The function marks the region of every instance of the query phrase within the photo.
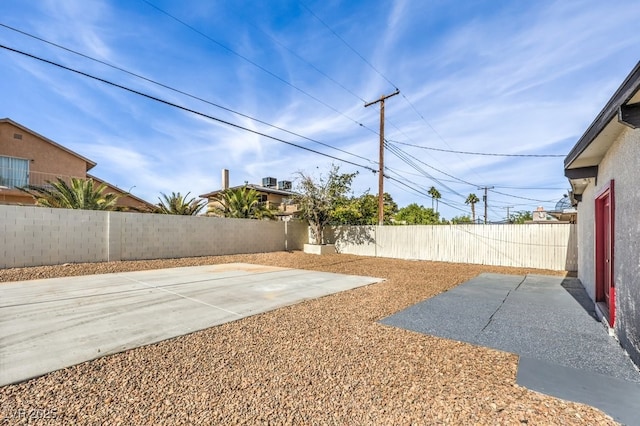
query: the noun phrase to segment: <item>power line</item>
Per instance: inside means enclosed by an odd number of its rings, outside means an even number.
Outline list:
[[[479,186],[467,181],[461,179],[440,170],[432,166],[427,164],[415,157],[403,151],[401,152],[410,157],[423,164],[437,171],[455,179],[460,182],[473,186]],[[553,200],[548,201],[524,197],[497,191],[495,191],[493,186],[487,189],[491,189],[491,192],[505,196],[510,197],[532,201],[545,203],[549,202],[553,202]],[[440,181],[427,174],[426,177],[433,179],[441,185],[456,194],[464,198],[461,194],[453,190],[445,185]],[[489,208],[492,212],[499,215],[500,214],[490,207]],[[393,147],[393,144],[387,143],[386,147]],[[483,189],[486,187],[483,186],[479,189]],[[394,147],[396,149],[400,148]]]
[[[402,174],[424,177],[432,180],[432,175],[425,176],[425,173],[413,173],[408,171],[402,170],[397,170],[387,167],[385,167],[386,170],[390,170],[399,175]],[[532,201],[544,203],[551,203],[556,201],[552,200],[548,201],[522,197],[516,195],[499,192],[493,190],[491,191],[505,196],[522,199]],[[496,200],[492,204],[508,204],[518,206],[530,206],[532,203],[505,203],[504,201]],[[558,189],[563,189],[561,188],[530,188],[508,187],[495,186],[495,188],[527,189],[541,190]],[[457,180],[439,179],[439,183],[443,181],[446,182],[451,182],[453,183],[458,182]],[[500,214],[491,206],[489,206],[489,210],[496,214]]]
[[[74,69],[52,61],[0,44],[0,48],[28,57],[86,77],[149,99],[176,108],[211,120],[273,140],[329,158],[359,167],[374,172],[378,172],[375,169],[347,160],[314,150],[258,131],[200,112],[174,103],[143,92],[121,85],[99,77]]]
[[[399,92],[398,86],[395,84],[387,77],[375,67],[361,54],[323,20],[316,14],[303,1],[298,2],[315,18],[333,34],[338,39],[355,54],[366,64]],[[442,137],[438,133],[426,120],[403,93],[402,96],[422,119],[434,132],[437,135],[446,143]],[[391,121],[388,122],[395,127],[407,137],[408,136]],[[439,170],[443,174],[451,176]]]
[[[335,31],[324,21],[307,6],[303,1],[299,1],[300,4],[316,19],[324,26],[337,38],[348,48],[354,53],[374,71],[390,84],[394,89],[399,90],[397,86],[388,78],[375,67],[362,55],[354,48],[342,37]]]
[[[254,24],[246,22],[256,29],[269,38],[275,43],[281,47],[285,49],[291,54],[309,66],[318,73],[345,91],[361,101],[366,103],[366,100],[330,76],[321,70],[316,66],[298,54],[290,48],[273,36],[264,31],[260,28]]]
[[[209,36],[196,28],[159,7],[147,0],[141,0],[150,6],[193,31],[209,40],[222,48],[239,57],[263,71],[328,108],[373,133],[377,134],[374,130],[366,126],[362,123],[352,118],[316,97],[296,86],[262,66]],[[377,73],[398,90],[396,85],[392,82],[378,70],[336,32],[332,29],[305,4],[301,2],[301,4],[305,9],[328,29],[351,50],[357,55],[369,66]],[[413,104],[404,96],[406,100],[431,129],[446,143],[446,142],[435,130],[417,110]],[[458,178],[424,163],[422,163],[441,173],[465,183],[472,185],[468,182]]]
[[[559,190],[566,191],[567,189],[568,188],[548,187],[524,187],[504,186],[500,186],[496,185],[495,188],[513,189],[524,190]]]
[[[426,190],[423,192],[405,183],[398,179],[391,176],[386,175],[387,179],[388,179],[410,189],[415,192],[419,195],[425,195],[426,197]],[[461,209],[444,201],[443,202],[440,198],[440,202],[445,205],[454,209],[464,212],[466,212],[466,210]]]
[[[399,127],[391,120],[388,120],[390,125],[392,126],[408,140],[412,142],[413,142],[412,138],[409,136]],[[433,160],[439,163],[441,162],[436,158],[432,156],[430,156]],[[396,142],[398,143],[407,144],[405,145],[413,146],[413,145],[405,143],[400,142]],[[393,140],[387,139],[387,141],[391,141]]]
[[[386,144],[386,145],[390,152],[407,164],[416,170],[420,172],[426,177],[432,180],[456,195],[463,197],[461,194],[446,185],[433,176],[426,172],[411,159],[412,158],[418,161],[421,161],[409,155],[395,146]]]
[[[430,168],[436,171],[454,179],[458,182],[466,184],[472,186],[477,186],[476,184],[469,182],[438,169],[426,163],[396,146],[395,146],[387,141],[386,146],[391,149],[394,149],[413,159]],[[438,179],[437,182],[446,187],[446,185],[443,185]],[[434,179],[433,177],[430,178]]]
[[[362,123],[349,116],[313,95],[309,93],[271,71],[245,56],[239,53],[222,43],[216,40],[208,35],[156,5],[147,0],[140,0],[142,1],[166,16],[172,19],[229,52],[261,70],[276,79],[299,92],[349,120],[375,134],[376,132]]]
[[[551,190],[561,190],[566,191],[566,188],[554,187],[525,187],[505,186],[495,185],[495,188],[509,189],[526,190],[538,190],[542,191]],[[424,177],[424,174],[416,173],[404,170],[394,170],[398,173],[401,173],[415,176],[419,176]],[[460,181],[459,180],[439,178],[440,181],[455,183]],[[389,167],[385,166],[386,169],[389,170]]]
[[[262,124],[308,141],[319,144],[344,153],[370,162],[376,165],[376,162],[364,157],[333,146],[329,144],[316,140],[256,118],[216,103],[207,100],[179,89],[169,86],[165,84],[107,62],[66,47],[21,30],[2,23],[0,23],[0,26],[66,51],[127,74],[166,89],[204,103]]]
[[[0,23],[0,26],[13,30],[25,35],[104,65],[175,92],[227,111],[310,141],[371,162],[376,163],[366,158],[319,141],[315,140],[255,118],[180,90],[132,72],[125,69],[54,43],[36,36]],[[211,119],[284,143],[343,162],[374,171],[371,167],[365,166],[305,147],[256,131],[199,112],[143,93],[109,81],[62,65],[6,46],[0,46],[6,49],[53,65],[131,92]],[[413,158],[423,164],[441,173],[452,176],[398,149],[393,153],[407,163],[407,157]],[[461,195],[445,185],[439,180],[427,173],[414,163],[411,166],[421,172],[420,176],[425,176],[458,195]],[[459,181],[466,182],[456,178]]]
[[[418,145],[397,141],[392,141],[392,142],[404,145],[422,149],[435,151],[452,153],[469,155],[488,156],[511,157],[533,157],[537,158],[546,157],[564,157],[567,155],[561,154],[513,154],[491,153],[485,153],[465,151],[450,150],[437,148]]]
[[[399,91],[398,86],[378,70],[362,55],[345,40],[325,22],[312,11],[307,5],[300,1],[300,4],[313,16],[333,34],[346,46],[365,62],[368,65],[379,75],[397,90]],[[417,109],[413,103],[402,93],[402,96],[417,114],[432,130],[445,144],[449,145],[446,141],[424,117]],[[457,152],[452,149],[445,151],[457,153],[465,153],[463,152]]]
[[[300,4],[315,18],[333,34],[338,39],[348,48],[373,70],[391,85],[399,91],[398,86],[376,68],[361,54],[314,12],[304,2],[300,1]],[[426,149],[431,149],[435,151],[455,153],[455,154],[492,156],[513,157],[534,157],[538,158],[547,157],[564,157],[564,155],[548,154],[540,154],[536,155],[528,154],[511,154],[483,153],[455,150],[451,149],[447,150],[443,149],[424,147],[417,145],[400,142],[396,142],[401,144]],[[418,110],[414,104],[403,93],[402,96],[415,112],[447,146],[451,147],[447,142],[425,118]],[[471,183],[458,178],[424,163],[422,163],[437,171],[464,183],[472,185]],[[394,124],[390,120],[390,124],[397,128]],[[399,128],[399,130],[404,134]],[[506,194],[504,195],[511,196]]]
[[[303,1],[298,2],[316,19],[349,49],[374,71],[399,92],[398,86],[374,66],[361,54],[314,12]],[[437,132],[422,116],[403,93],[402,96],[411,106],[432,130],[437,134]],[[407,135],[389,119],[389,123],[397,129],[409,139]]]
[[[398,187],[398,185],[395,185],[394,182],[397,182],[401,184],[405,187],[409,188],[418,195],[425,197],[427,196],[427,189],[422,187],[416,188],[405,183],[398,181],[400,180],[391,176],[385,175],[391,182],[394,186]],[[466,210],[455,206],[456,202],[445,198],[440,198],[439,201],[440,203],[459,211],[466,212]],[[410,192],[403,188],[398,188],[406,192]],[[403,180],[407,181],[407,179],[399,175]]]
[[[4,24],[0,25],[6,28],[34,38],[62,49],[110,67],[165,88],[192,98],[216,107],[233,113],[279,130],[327,147],[362,159],[375,164],[375,162],[366,158],[339,148],[333,146],[304,136],[299,134],[274,125],[231,109],[214,103],[166,85],[116,66],[65,47],[48,41],[20,30],[14,28]],[[441,173],[454,178],[458,181],[471,185],[474,185],[440,170],[412,156],[410,156],[421,163]],[[308,149],[310,151],[317,153],[364,168],[371,169],[371,168],[334,157],[314,150]],[[269,136],[259,132],[255,132],[267,137],[305,149],[307,148],[293,144],[287,141]],[[501,194],[506,196],[525,199],[540,202],[546,202],[542,200],[531,199],[502,193]],[[401,142],[396,143],[422,148],[421,146],[409,144]],[[444,179],[437,180],[435,181],[442,184],[440,181],[448,181]],[[427,174],[428,178],[435,180],[435,178]],[[353,92],[349,92],[356,96]],[[424,176],[424,172],[420,175]],[[146,3],[151,4],[145,0]],[[175,107],[181,107],[177,105]],[[252,130],[244,128],[247,130]]]
[[[525,200],[540,202],[545,203],[550,203],[555,201],[553,200],[542,200],[524,197],[514,195],[496,191],[491,187],[491,192],[502,195]]]

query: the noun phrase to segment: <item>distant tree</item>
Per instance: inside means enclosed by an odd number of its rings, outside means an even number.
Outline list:
[[[441,197],[441,193],[433,186],[429,189],[428,194],[431,196],[432,200],[432,210],[434,207],[434,199],[435,201],[435,212],[438,212],[438,201]]]
[[[457,216],[452,218],[450,221],[451,223],[456,224],[464,224],[473,223],[472,219],[470,216],[466,215],[460,215],[462,216]]]
[[[470,204],[471,206],[472,220],[474,224],[476,221],[475,208],[475,204],[479,202],[480,201],[476,194],[470,193],[465,202],[466,204]]]
[[[510,223],[517,224],[523,224],[527,221],[532,221],[533,219],[532,212],[528,211],[518,211],[511,214],[510,213],[509,221]]]
[[[399,211],[397,203],[393,199],[389,193],[383,193],[383,203],[384,207],[383,210],[384,224],[390,224],[395,215]],[[377,218],[376,216],[375,221],[369,223],[374,224],[378,224]],[[374,196],[376,203],[378,202],[378,197]],[[370,200],[371,195],[368,195]]]
[[[219,193],[216,199],[219,205],[209,208],[208,213],[218,216],[230,218],[265,219],[273,219],[274,215],[272,211],[268,209],[266,205],[261,202],[260,195],[255,189],[245,186],[238,188],[230,188]]]
[[[418,225],[441,224],[439,214],[432,209],[424,207],[415,203],[412,203],[405,207],[401,208],[395,216],[396,223],[400,222],[409,225]]]
[[[85,210],[115,210],[117,201],[120,195],[113,193],[104,193],[107,187],[104,183],[96,186],[92,179],[71,178],[71,184],[58,177],[55,182],[47,181],[47,186],[41,187],[31,185],[21,190],[30,194],[35,197],[37,205],[53,208],[82,209]]]
[[[325,178],[321,175],[317,178],[307,174],[300,172],[296,190],[297,194],[293,199],[298,206],[298,213],[302,219],[306,220],[309,224],[314,240],[317,244],[324,244],[324,228],[334,220],[336,209],[346,204],[350,190],[351,184],[357,173],[339,173],[339,167],[333,165]]]
[[[378,197],[369,193],[365,193],[359,197],[353,197],[339,201],[331,214],[331,219],[330,224],[335,225],[378,225]],[[393,200],[390,194],[384,192],[383,197],[383,216],[385,224],[390,224],[391,220],[398,210],[398,206]]]
[[[198,200],[194,197],[187,201],[190,192],[183,197],[179,191],[178,193],[172,192],[170,196],[162,193],[158,203],[156,212],[161,214],[182,215],[196,215],[203,209],[206,204],[206,200]]]

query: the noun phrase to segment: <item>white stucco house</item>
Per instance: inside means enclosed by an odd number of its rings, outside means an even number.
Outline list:
[[[564,160],[565,176],[569,179],[572,190],[571,198],[578,210],[578,276],[587,291],[596,304],[597,312],[612,330],[636,364],[640,365],[640,131],[640,61],[598,115]]]

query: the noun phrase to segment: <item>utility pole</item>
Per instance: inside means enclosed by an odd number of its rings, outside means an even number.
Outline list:
[[[379,177],[378,200],[378,224],[383,226],[384,220],[384,202],[383,198],[384,184],[384,118],[385,100],[400,93],[399,89],[396,89],[392,94],[381,96],[378,100],[367,103],[363,106],[367,107],[380,102],[380,125],[379,160]]]
[[[507,209],[506,210],[507,212],[507,223],[511,223],[510,216],[510,209],[515,207],[513,206],[506,206],[501,208]]]
[[[487,193],[488,189],[492,189],[495,187],[493,186],[485,186],[483,187],[478,187],[479,190],[484,190],[483,200],[484,206],[484,224],[487,224]]]

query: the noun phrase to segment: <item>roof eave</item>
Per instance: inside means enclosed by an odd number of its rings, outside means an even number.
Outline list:
[[[143,199],[123,190],[117,186],[106,181],[105,180],[89,174],[87,174],[87,178],[89,178],[93,180],[99,184],[105,184],[111,187],[116,190],[120,191],[121,195],[129,197],[151,208],[157,206]]]
[[[8,123],[47,142],[56,147],[86,162],[86,169],[87,171],[91,169],[97,165],[95,162],[71,150],[40,134],[14,121],[9,118],[1,118],[0,123]]]
[[[282,190],[271,188],[264,187],[259,185],[251,184],[246,185],[242,185],[230,187],[229,189],[237,189],[245,187],[255,190],[259,192],[276,194],[286,196],[293,196],[297,195],[296,193],[289,191]],[[203,194],[198,196],[201,198],[211,198],[215,196],[224,191],[225,190],[217,190]]]
[[[598,136],[602,131],[610,122],[618,117],[621,106],[625,105],[635,94],[640,88],[640,62],[638,62],[634,68],[608,102],[566,157],[565,156],[564,165],[565,169],[571,168],[571,166]]]

